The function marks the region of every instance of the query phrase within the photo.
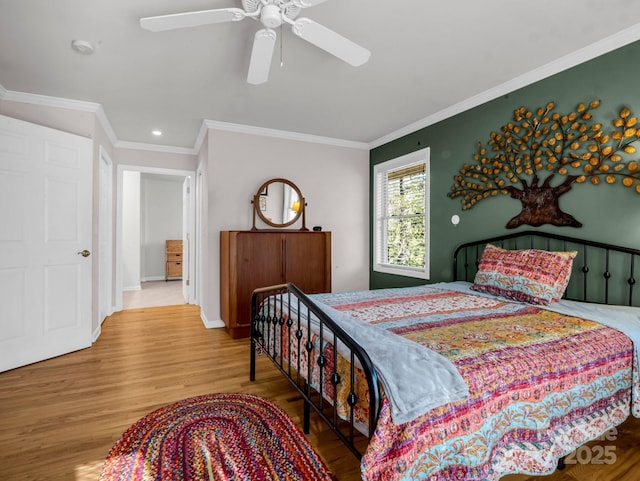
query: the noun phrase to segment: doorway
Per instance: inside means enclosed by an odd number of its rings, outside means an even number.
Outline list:
[[[195,218],[194,172],[159,168],[120,165],[118,169],[117,201],[116,292],[116,309],[185,303],[195,304],[195,259],[193,242],[196,225]],[[165,240],[183,240],[182,276],[165,280]],[[125,292],[127,301],[125,305]]]

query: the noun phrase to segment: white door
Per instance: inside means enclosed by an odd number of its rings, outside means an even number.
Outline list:
[[[0,115],[0,372],[91,346],[92,263],[90,253],[92,238],[92,140],[6,117]]]

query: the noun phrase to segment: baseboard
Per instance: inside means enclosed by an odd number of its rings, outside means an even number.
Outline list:
[[[95,343],[100,336],[101,334],[101,327],[104,322],[109,316],[113,315],[116,310],[114,306],[112,306],[108,313],[104,318],[99,321],[98,325],[94,331],[93,330],[92,339],[92,343]]]
[[[96,342],[100,336],[101,334],[101,325],[100,325],[93,331],[92,336],[92,344]]]
[[[201,308],[200,312],[200,316],[203,323],[206,328],[224,328],[225,326],[224,321],[220,320],[209,321],[206,317],[206,316]]]
[[[143,280],[142,278],[142,282],[157,281],[166,281],[165,276],[151,276],[147,277],[146,276]]]
[[[142,290],[141,285],[136,285],[138,286],[133,286],[123,287],[122,290],[125,291],[138,291]]]

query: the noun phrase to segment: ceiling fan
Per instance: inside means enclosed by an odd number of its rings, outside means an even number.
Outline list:
[[[302,9],[323,3],[327,0],[242,0],[243,9],[237,8],[224,8],[141,18],[140,23],[142,28],[152,31],[160,31],[219,23],[240,21],[248,17],[261,22],[264,28],[256,32],[250,60],[247,82],[251,84],[259,84],[267,82],[277,35],[274,29],[285,23],[290,24],[294,34],[312,44],[326,51],[353,66],[360,66],[368,61],[370,54],[368,50],[324,26],[308,18],[298,16]]]

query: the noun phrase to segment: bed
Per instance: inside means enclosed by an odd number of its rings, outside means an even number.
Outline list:
[[[636,250],[536,231],[518,233],[466,243],[454,249],[452,282],[412,287],[355,292],[306,295],[291,284],[256,289],[252,299],[250,378],[255,380],[255,354],[267,355],[304,398],[304,431],[309,432],[311,410],[316,413],[360,460],[363,480],[495,480],[510,473],[547,474],[554,471],[565,455],[623,422],[631,414],[640,418],[640,383],[638,375],[638,347],[640,343],[640,310],[634,297]]]

